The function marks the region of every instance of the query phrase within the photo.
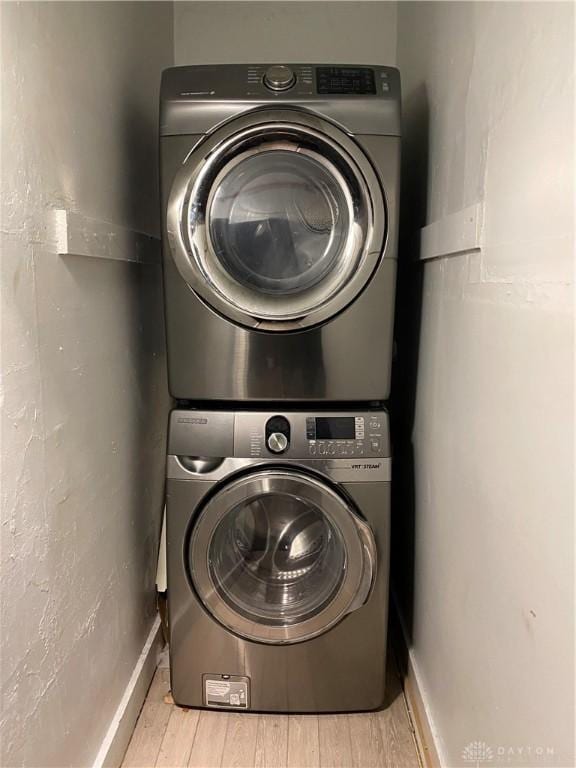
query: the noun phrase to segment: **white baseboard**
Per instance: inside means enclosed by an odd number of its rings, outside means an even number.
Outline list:
[[[437,735],[434,728],[429,705],[420,680],[412,651],[408,649],[408,667],[404,685],[405,696],[412,716],[419,748],[425,764],[426,768],[441,768],[446,765],[442,758]]]
[[[403,682],[404,692],[414,727],[417,743],[425,768],[441,768],[447,765],[444,759],[439,737],[434,725],[430,703],[427,696],[413,651],[408,642],[408,637],[404,621],[397,604],[394,599],[395,611],[400,626],[399,641],[403,644],[407,665]]]
[[[93,768],[118,768],[121,764],[157,665],[157,658],[163,643],[160,617],[157,616],[151,629],[124,693],[93,764]]]

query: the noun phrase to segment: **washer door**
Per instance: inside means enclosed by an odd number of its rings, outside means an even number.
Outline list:
[[[381,189],[370,163],[356,144],[334,125],[296,109],[276,112],[257,111],[230,122],[201,142],[189,155],[174,182],[168,205],[168,234],[174,260],[183,278],[206,302],[229,319],[246,326],[276,331],[295,330],[323,322],[353,301],[367,284],[383,252],[385,229],[385,208]]]
[[[376,549],[372,531],[344,498],[322,481],[296,471],[279,469],[257,471],[231,482],[210,498],[193,527],[187,550],[189,568],[192,584],[208,612],[229,630],[242,637],[265,643],[293,643],[303,641],[325,632],[346,615],[365,603],[371,591],[376,569]]]

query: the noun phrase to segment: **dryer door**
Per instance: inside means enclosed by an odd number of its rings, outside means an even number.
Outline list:
[[[346,499],[321,480],[290,469],[262,469],[232,481],[210,498],[194,523],[186,552],[192,585],[209,613],[232,632],[247,639],[270,644],[296,643],[322,634],[351,612],[365,603],[371,591],[376,569],[376,548],[372,532]]]
[[[295,330],[324,322],[353,301],[371,278],[383,251],[386,221],[384,199],[370,162],[351,138],[331,124],[305,112],[290,110],[271,112],[260,110],[232,121],[204,140],[191,152],[175,180],[168,206],[168,236],[174,260],[184,280],[212,307],[231,320],[246,326],[275,331]]]

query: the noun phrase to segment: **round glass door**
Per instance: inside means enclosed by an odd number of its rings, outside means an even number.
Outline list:
[[[208,212],[209,229],[214,252],[226,270],[237,283],[251,289],[279,297],[310,289],[338,269],[345,248],[350,225],[349,201],[344,188],[336,173],[312,157],[287,150],[272,150],[248,157],[235,164],[216,181]]]
[[[374,549],[370,531],[342,497],[319,480],[288,470],[265,470],[235,481],[210,499],[193,528],[188,551],[191,580],[205,606],[222,624],[243,637],[269,643],[298,642],[322,633],[365,600],[373,579]]]
[[[301,329],[324,321],[349,304],[367,284],[383,252],[386,217],[382,192],[371,165],[356,144],[340,130],[318,118],[297,111],[274,113],[258,111],[230,122],[200,143],[189,155],[174,182],[168,205],[168,233],[173,259],[183,278],[206,302],[228,318],[243,325],[276,331]]]

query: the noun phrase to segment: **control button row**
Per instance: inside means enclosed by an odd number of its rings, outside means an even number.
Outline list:
[[[315,445],[313,444],[309,446],[309,453],[313,456],[317,455],[322,456],[337,456],[341,457],[346,456],[364,455],[364,450],[362,446],[359,447],[343,445]]]

